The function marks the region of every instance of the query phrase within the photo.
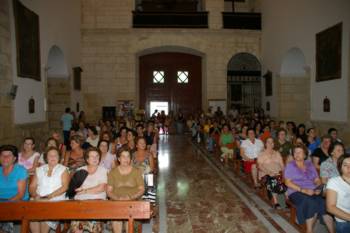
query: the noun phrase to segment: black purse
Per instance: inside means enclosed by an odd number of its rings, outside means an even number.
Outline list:
[[[82,169],[83,170],[80,170],[76,171],[70,181],[68,189],[66,193],[66,197],[70,198],[68,199],[73,199],[76,194],[76,192],[75,190],[81,186],[84,182],[87,176],[88,176],[88,172],[87,171]]]

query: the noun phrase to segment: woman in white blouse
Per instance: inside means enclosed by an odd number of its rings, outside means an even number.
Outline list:
[[[29,189],[32,199],[38,201],[54,201],[67,199],[65,197],[65,193],[68,188],[69,182],[69,175],[67,167],[59,164],[60,158],[60,154],[58,149],[54,147],[49,147],[44,154],[44,159],[46,164],[42,166],[37,168],[34,176],[30,185]],[[43,222],[30,222],[30,228],[32,233],[45,233],[49,232],[50,228],[56,229],[57,222]]]
[[[334,177],[329,180],[327,184],[326,203],[327,211],[335,216],[336,224],[336,233],[350,233],[350,154],[345,154],[338,159],[337,168],[339,172],[340,176]]]

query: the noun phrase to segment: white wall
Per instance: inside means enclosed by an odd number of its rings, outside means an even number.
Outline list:
[[[18,89],[17,96],[14,102],[14,120],[15,124],[20,124],[46,121],[46,113],[44,108],[46,96],[46,79],[45,68],[47,65],[47,61],[50,48],[56,44],[63,52],[67,66],[69,75],[72,75],[72,67],[76,66],[80,66],[80,1],[76,0],[73,1],[69,0],[22,0],[21,2],[28,8],[39,15],[40,35],[41,82],[26,78],[21,78],[17,76],[16,59],[16,47],[12,0],[10,8],[11,14],[11,34],[12,50],[13,80],[14,84],[18,85]],[[33,115],[28,113],[28,101],[32,95],[36,102],[36,111]]]
[[[294,47],[300,48],[305,56],[306,65],[310,67],[311,83],[311,120],[331,121],[344,122],[349,118],[347,113],[348,105],[349,56],[350,1],[346,0],[335,0],[331,1],[323,0],[287,0],[283,1],[267,0],[261,1],[262,13],[262,60],[264,72],[268,69],[273,71],[274,88],[272,97],[264,97],[264,107],[266,101],[270,101],[271,105],[270,115],[277,116],[278,111],[276,97],[276,80],[280,74],[281,68],[281,63],[288,50]],[[315,58],[316,50],[315,37],[317,33],[338,23],[343,21],[342,56],[342,72],[341,79],[316,83],[315,78]],[[322,101],[326,95],[331,101],[331,112],[325,114],[322,109]]]

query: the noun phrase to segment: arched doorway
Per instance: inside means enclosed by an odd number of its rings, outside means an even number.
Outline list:
[[[253,111],[261,107],[261,67],[260,63],[257,58],[253,55],[248,53],[238,53],[231,58],[228,64],[227,71],[228,93],[228,109],[232,108],[237,110],[242,113],[245,112]]]
[[[47,82],[47,104],[48,120],[50,129],[61,130],[60,122],[60,118],[65,108],[70,106],[70,85],[69,74],[66,61],[62,50],[58,46],[54,45],[49,50],[46,70]]]
[[[310,119],[310,78],[309,69],[306,63],[305,57],[301,49],[295,47],[289,49],[283,57],[281,64],[278,86],[279,93],[278,100],[279,118],[286,120],[291,120],[297,122],[305,122]]]
[[[157,106],[164,110],[168,105],[168,111],[179,112],[180,110],[186,115],[191,114],[201,109],[202,87],[201,67],[202,57],[190,54],[174,52],[161,52],[140,56],[139,61],[140,83],[139,81],[140,95],[139,101],[141,109],[145,109],[148,115],[152,114],[151,106]]]

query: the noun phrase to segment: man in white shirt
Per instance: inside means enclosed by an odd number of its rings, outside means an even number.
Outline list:
[[[256,164],[256,160],[261,151],[265,148],[263,142],[255,137],[255,131],[253,128],[249,128],[247,134],[248,134],[248,138],[242,142],[241,146],[240,147],[240,154],[244,162],[244,169],[245,173],[251,173],[254,183],[255,187],[258,187],[257,170]]]

